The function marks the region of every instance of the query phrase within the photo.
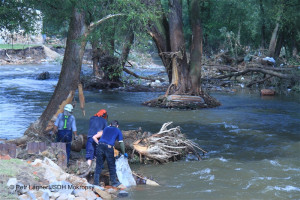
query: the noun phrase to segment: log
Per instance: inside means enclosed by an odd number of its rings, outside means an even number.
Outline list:
[[[275,91],[271,89],[262,89],[261,91],[261,95],[264,96],[274,96],[275,95]]]
[[[179,102],[194,102],[205,103],[204,99],[199,96],[182,95],[181,95],[169,95],[168,97],[167,95],[167,99],[168,101]]]

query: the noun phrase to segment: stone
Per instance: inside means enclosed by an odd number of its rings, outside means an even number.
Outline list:
[[[62,194],[55,200],[68,200],[68,194]]]
[[[75,197],[74,200],[86,200],[86,198],[82,197]]]
[[[111,193],[110,195],[108,192],[107,192],[95,187],[94,190],[97,194],[99,194],[101,198],[106,199],[112,199]]]
[[[23,184],[19,182],[16,184],[16,191],[19,195],[22,194],[23,194],[29,191],[29,186]]]
[[[78,191],[78,196],[84,197],[88,200],[93,200],[97,198],[97,197],[93,191],[89,190],[83,190],[79,192]]]
[[[1,155],[0,153],[0,160],[10,160],[12,158],[8,155]]]
[[[73,190],[73,185],[70,183],[66,181],[59,181],[55,182],[52,182],[49,186],[51,192],[59,192],[60,194],[64,194],[68,195],[72,193],[74,189]]]
[[[85,178],[81,178],[77,176],[73,175],[69,175],[66,179],[66,181],[67,181],[74,185],[82,185],[87,186],[88,184],[87,180]]]
[[[118,193],[118,197],[123,198],[124,197],[128,197],[129,195],[129,193],[123,190]]]
[[[39,74],[37,78],[37,80],[46,80],[50,78],[50,73],[48,72],[43,72]]]
[[[31,200],[29,196],[25,194],[21,195],[17,198],[20,200]]]
[[[6,184],[10,191],[10,193],[14,193],[16,189],[16,185],[18,182],[16,178],[10,178],[7,183],[8,184]]]
[[[81,193],[83,193],[84,190],[82,189],[75,189],[72,194],[76,196],[74,197],[79,197]]]
[[[73,151],[80,152],[83,146],[83,144],[84,140],[82,135],[79,135],[77,139],[75,139],[77,140],[73,139],[71,145],[71,150]]]
[[[68,200],[74,200],[75,198],[75,196],[70,194],[69,196],[68,194]]]
[[[50,195],[49,194],[48,192],[43,192],[42,197],[43,200],[49,200]],[[50,192],[50,191],[49,190],[49,192]]]
[[[28,191],[27,194],[30,198],[30,199],[35,200],[36,200],[36,196],[32,191]]]

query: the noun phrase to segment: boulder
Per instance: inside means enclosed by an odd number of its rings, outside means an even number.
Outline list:
[[[50,73],[48,72],[43,72],[39,74],[37,78],[37,80],[46,80],[50,78]]]
[[[83,147],[84,141],[84,139],[82,135],[79,135],[76,140],[74,138],[72,141],[71,146],[71,150],[76,152],[80,152]]]
[[[118,197],[122,198],[123,197],[128,197],[129,196],[128,192],[127,192],[123,190],[119,192]]]
[[[94,190],[96,193],[100,195],[100,197],[102,197],[104,199],[112,199],[111,193],[110,195],[108,192],[102,190],[97,187],[95,187]]]

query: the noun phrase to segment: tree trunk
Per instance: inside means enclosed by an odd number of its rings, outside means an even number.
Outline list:
[[[284,40],[284,32],[282,31],[280,31],[277,41],[277,42],[274,54],[274,58],[278,58],[280,54],[282,46],[283,46]]]
[[[192,36],[191,48],[190,63],[192,86],[192,94],[199,95],[200,95],[201,89],[201,62],[203,49],[202,36],[201,20],[199,15],[199,11],[200,9],[198,0],[191,0],[191,4],[190,15],[191,16]]]
[[[80,12],[75,8],[73,8],[71,20],[69,26],[68,34],[65,52],[60,75],[58,83],[49,103],[47,107],[39,119],[26,130],[25,135],[39,134],[43,134],[50,120],[55,120],[58,109],[63,109],[64,105],[72,101],[74,94],[78,86],[83,56],[86,44],[86,40],[82,41],[81,38],[85,33],[86,29],[85,18],[85,14]]]
[[[171,50],[170,46],[169,27],[167,19],[164,13],[162,16],[154,22],[154,21],[150,22],[151,25],[149,26],[148,31],[150,35],[155,43],[158,51],[158,54],[160,57],[168,75],[169,81],[170,84],[172,80],[172,68],[170,55],[169,57],[168,54]],[[162,10],[160,3],[160,1],[156,0],[147,0],[147,5],[151,6],[155,5],[159,7],[156,9]]]
[[[182,12],[182,6],[180,0],[169,0],[169,6],[170,10],[169,15],[169,25],[170,43],[172,58],[172,79],[170,87],[166,94],[167,96],[169,92],[172,94],[184,94],[188,92],[190,87],[190,80],[187,60],[185,47],[185,43],[183,31]]]
[[[277,42],[279,27],[279,22],[277,22],[272,34],[271,41],[270,39],[269,49],[268,56],[270,57],[274,57],[275,53],[276,46]]]
[[[122,52],[120,60],[121,62],[121,67],[124,67],[126,62],[128,58],[128,56],[130,52],[130,50],[134,40],[134,34],[132,30],[130,30],[127,34],[126,36],[125,43],[122,49]]]
[[[98,49],[99,47],[99,41],[97,40],[93,40],[92,43],[92,53],[93,69],[93,75],[99,77],[100,73],[99,75],[99,53],[100,49]]]
[[[265,49],[265,28],[266,30],[265,23],[265,14],[262,0],[259,1],[260,8],[261,24],[261,48],[264,49]]]

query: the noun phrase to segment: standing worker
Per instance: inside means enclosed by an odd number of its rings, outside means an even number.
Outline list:
[[[103,166],[105,159],[107,159],[108,168],[109,168],[110,177],[111,185],[115,187],[118,187],[121,183],[116,180],[116,169],[114,153],[114,145],[116,140],[118,140],[120,144],[121,150],[125,157],[128,157],[127,153],[125,153],[125,146],[123,142],[123,137],[122,132],[118,129],[119,125],[118,121],[114,120],[110,125],[103,130],[103,133],[99,132],[100,133],[93,136],[93,140],[97,143],[97,147],[96,152],[97,150],[96,167],[94,177],[94,185],[99,185],[99,182],[100,176]],[[99,136],[100,140],[98,141]]]
[[[93,136],[99,133],[100,134],[101,132],[101,135],[103,130],[106,126],[107,128],[107,123],[108,115],[106,110],[104,109],[100,109],[95,115],[90,118],[89,125],[89,129],[87,138],[86,151],[86,159],[89,166],[91,166],[92,161],[95,157],[96,145],[95,141],[93,140]]]
[[[59,114],[54,124],[54,133],[56,133],[58,129],[57,138],[57,142],[61,142],[66,143],[67,163],[68,165],[69,163],[70,154],[71,148],[72,136],[72,132],[73,132],[75,136],[75,140],[77,137],[77,131],[75,117],[72,115],[73,107],[71,104],[67,104],[64,108],[64,112]]]

